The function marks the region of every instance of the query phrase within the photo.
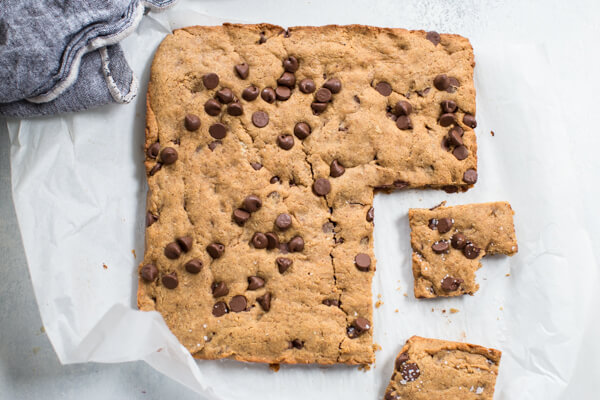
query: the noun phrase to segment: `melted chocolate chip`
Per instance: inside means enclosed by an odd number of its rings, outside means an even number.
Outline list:
[[[175,259],[179,258],[182,252],[181,248],[178,243],[174,242],[171,242],[165,246],[164,253],[167,258],[171,259]]]
[[[439,121],[438,121],[441,126],[446,127],[456,123],[455,115],[452,113],[445,113],[440,116]]]
[[[197,115],[193,114],[187,114],[184,119],[184,124],[185,128],[189,131],[195,131],[200,127],[201,123],[200,119]]]
[[[294,130],[294,135],[301,140],[303,140],[307,138],[311,133],[311,127],[305,122],[299,122],[295,125]]]
[[[480,248],[477,247],[472,243],[467,242],[467,243],[463,249],[463,253],[467,259],[475,259],[479,256],[480,252]]]
[[[301,92],[307,94],[312,93],[316,90],[316,86],[313,80],[309,78],[306,78],[301,80],[299,84],[299,88]]]
[[[233,213],[233,219],[237,224],[241,226],[245,224],[250,217],[250,213],[242,209],[235,209]]]
[[[316,195],[321,196],[326,196],[331,190],[331,185],[328,179],[323,178],[319,178],[317,179],[316,179],[313,185],[313,191]]]
[[[403,116],[401,115],[407,116],[412,113],[412,106],[408,101],[402,100],[396,103],[394,110],[395,115],[398,116]]]
[[[193,238],[190,236],[184,236],[176,239],[177,244],[178,244],[183,252],[189,252],[191,249],[193,245]]]
[[[390,84],[386,82],[379,82],[375,87],[376,91],[382,95],[387,97],[388,96],[392,93],[392,88]]]
[[[223,139],[226,135],[227,131],[227,127],[224,124],[220,123],[215,123],[209,127],[209,133],[213,138],[218,139]]]
[[[435,77],[433,82],[435,87],[439,90],[442,91],[448,89],[450,86],[450,81],[446,74],[440,74]]]
[[[324,83],[323,87],[328,89],[332,92],[330,93],[336,94],[340,92],[342,87],[342,85],[341,81],[337,78],[330,78]]]
[[[294,145],[294,139],[292,135],[284,134],[278,136],[276,141],[280,148],[284,149],[285,150],[290,150]]]
[[[278,236],[274,233],[273,232],[269,232],[264,235],[267,237],[267,249],[271,250],[272,249],[278,248],[280,244]]]
[[[292,73],[296,72],[299,68],[299,63],[295,56],[290,56],[284,60],[283,63],[284,70],[288,72]]]
[[[301,252],[304,248],[304,242],[303,238],[299,236],[295,236],[295,237],[291,239],[287,246],[290,252]]]
[[[454,113],[457,109],[457,105],[455,101],[451,100],[444,100],[440,103],[442,110],[443,113]]]
[[[409,360],[409,357],[407,353],[403,352],[396,358],[395,365],[395,369],[399,371],[400,371],[402,366],[405,362]]]
[[[229,293],[229,290],[227,286],[224,282],[215,282],[211,285],[212,293],[213,297],[216,298],[220,297],[225,296]]]
[[[293,73],[289,72],[284,72],[281,76],[277,81],[278,85],[284,86],[289,88],[293,88],[295,86],[296,80],[296,79]]]
[[[452,153],[458,160],[463,160],[467,158],[469,154],[468,150],[464,145],[460,145],[455,148]]]
[[[398,117],[396,121],[396,125],[399,129],[404,130],[409,130],[413,128],[412,122],[411,121],[409,117],[403,115]]]
[[[257,276],[251,276],[249,277],[248,278],[248,290],[256,290],[265,286],[265,280]]]
[[[162,164],[167,165],[173,164],[178,158],[178,154],[176,150],[174,148],[170,147],[166,147],[161,151],[160,156]]]
[[[404,363],[401,368],[400,372],[404,380],[404,381],[409,382],[415,381],[420,375],[420,371],[418,365],[414,363]]]
[[[257,86],[251,85],[243,90],[242,94],[242,98],[247,101],[251,101],[255,100],[258,96],[259,94],[259,90]]]
[[[161,281],[163,285],[164,286],[169,289],[175,289],[178,285],[178,280],[176,272],[171,272],[173,273],[166,274],[162,276]]]
[[[372,206],[368,211],[366,215],[366,218],[367,222],[372,222],[374,219],[374,209]]]
[[[369,255],[362,253],[360,253],[355,256],[354,260],[356,268],[362,272],[366,272],[370,270],[371,260]]]
[[[266,126],[269,122],[269,117],[267,113],[263,111],[257,111],[253,113],[252,117],[252,121],[255,126],[259,128],[262,128]]]
[[[202,78],[203,83],[206,89],[211,90],[217,87],[219,83],[219,76],[215,73],[207,73],[209,74],[205,74]]]
[[[315,97],[316,101],[322,103],[326,103],[330,101],[332,97],[332,94],[330,90],[326,88],[321,88],[316,92]]]
[[[240,63],[242,64],[235,65],[234,69],[237,74],[241,79],[245,79],[248,77],[249,73],[249,68],[248,64],[244,63]]]
[[[328,103],[314,102],[312,103],[311,104],[311,108],[314,114],[317,115],[325,111],[327,107]]]
[[[477,123],[474,116],[470,114],[465,114],[463,117],[463,123],[467,126],[474,129],[477,125]]]
[[[192,274],[198,274],[201,270],[203,266],[203,264],[201,260],[197,259],[192,259],[185,264],[185,267],[186,271]]]
[[[473,184],[477,182],[478,176],[477,171],[473,169],[469,169],[464,173],[463,177],[463,181],[468,184]]]
[[[437,224],[437,228],[440,234],[442,234],[450,231],[453,225],[454,221],[450,218],[443,218],[439,219]]]
[[[276,99],[276,94],[274,89],[270,87],[265,87],[261,92],[261,98],[268,103],[273,103]]]
[[[255,232],[251,240],[251,241],[253,245],[256,249],[264,249],[266,248],[268,244],[268,240],[265,234],[260,232]]]
[[[217,91],[215,96],[221,104],[226,104],[230,103],[234,100],[234,96],[232,90],[228,88],[223,88],[218,91]]]
[[[451,240],[451,244],[453,248],[458,249],[463,249],[467,243],[467,239],[465,235],[461,233],[457,232],[452,236]]]
[[[147,211],[146,216],[146,227],[148,227],[150,226],[158,220],[158,217],[154,215],[149,211]]]
[[[433,251],[437,254],[447,253],[449,249],[449,242],[445,240],[441,240],[433,243],[431,247]]]
[[[213,243],[209,245],[208,245],[206,249],[209,254],[213,259],[217,259],[221,257],[224,253],[225,249],[225,245],[218,243]]]
[[[153,264],[146,264],[141,268],[140,273],[141,277],[147,282],[152,282],[155,280],[158,275],[158,271],[157,267]]]
[[[269,312],[271,305],[271,293],[268,292],[263,295],[259,297],[255,298],[265,312]]]
[[[218,116],[221,111],[222,104],[217,101],[218,100],[212,99],[208,99],[210,100],[207,100],[204,106],[204,109],[207,114],[211,116]]]
[[[238,101],[237,101],[230,103],[227,107],[227,113],[232,116],[239,116],[243,114],[243,108],[242,104]]]
[[[441,283],[441,289],[447,292],[452,292],[457,290],[460,288],[460,284],[464,282],[464,280],[462,279],[457,279],[450,276],[448,276],[443,279]]]
[[[345,173],[345,169],[337,160],[333,160],[330,166],[330,176],[333,177],[337,177],[341,176]]]
[[[220,317],[224,315],[229,312],[226,302],[220,301],[216,303],[215,303],[212,310],[212,314],[216,317]]]
[[[283,86],[277,86],[277,87],[275,91],[277,100],[284,101],[288,100],[291,96],[291,91],[289,87]]]
[[[258,210],[262,207],[262,201],[255,195],[249,195],[244,199],[243,204],[244,209],[249,212],[255,212]]]
[[[229,303],[229,307],[231,311],[236,312],[241,312],[246,310],[247,304],[247,299],[242,295],[235,295],[237,296],[233,296]]]
[[[156,159],[157,155],[158,156],[160,149],[160,145],[157,141],[150,146],[148,148],[146,152],[146,153],[149,158]]]
[[[426,39],[430,41],[434,46],[436,46],[440,43],[441,39],[440,34],[434,31],[430,31],[426,33]]]
[[[336,299],[324,299],[321,303],[327,306],[333,306],[338,307],[340,306],[340,302]]]
[[[286,230],[290,228],[292,224],[292,218],[289,214],[285,213],[280,213],[277,217],[275,221],[275,225],[280,229],[282,230]]]
[[[276,263],[278,267],[279,272],[282,274],[289,269],[293,262],[291,259],[283,257],[280,257],[276,258]]]

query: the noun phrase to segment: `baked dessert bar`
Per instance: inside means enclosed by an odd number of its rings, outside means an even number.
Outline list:
[[[158,310],[174,334],[195,357],[207,359],[232,358],[245,361],[276,363],[363,364],[373,362],[371,281],[375,267],[373,240],[373,191],[431,187],[449,191],[466,190],[476,182],[475,93],[473,82],[473,52],[468,40],[460,36],[363,26],[281,27],[266,24],[193,27],[177,30],[163,40],[153,60],[147,98],[146,171],[148,181],[146,251],[139,269],[138,306],[143,310]]]
[[[495,202],[491,203],[472,204],[449,207],[442,206],[431,209],[409,209],[409,222],[411,229],[411,244],[413,252],[414,295],[418,298],[426,298],[456,296],[475,293],[479,286],[475,280],[475,271],[481,267],[481,259],[488,254],[503,254],[511,256],[516,253],[518,249],[513,221],[513,210],[508,202]]]
[[[501,356],[501,351],[470,344],[425,338],[414,336],[408,340],[395,360],[394,371],[385,393],[384,400],[492,400]]]

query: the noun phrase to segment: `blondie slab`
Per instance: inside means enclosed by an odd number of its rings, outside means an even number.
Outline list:
[[[473,83],[473,52],[468,40],[459,36],[362,26],[336,26],[283,28],[271,25],[227,25],[183,28],[166,37],[157,51],[152,65],[147,101],[146,156],[145,165],[148,180],[146,250],[139,272],[138,306],[143,310],[158,310],[174,334],[195,357],[209,359],[227,358],[270,363],[369,363],[373,361],[371,280],[375,267],[372,238],[374,190],[433,187],[453,191],[469,189],[476,181],[475,94]]]
[[[449,207],[440,206],[433,209],[409,209],[409,222],[411,229],[411,242],[413,254],[414,295],[418,298],[426,298],[456,296],[464,294],[472,294],[477,291],[479,286],[475,280],[475,271],[481,267],[481,259],[488,254],[497,254],[514,255],[518,250],[513,220],[513,211],[509,203],[503,202],[472,204]]]
[[[492,400],[501,356],[500,351],[471,344],[424,338],[413,335],[407,342],[396,359],[393,373],[385,394],[384,400]]]

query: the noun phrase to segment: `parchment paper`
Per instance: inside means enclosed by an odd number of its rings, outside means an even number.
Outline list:
[[[600,36],[587,10],[519,6],[517,1],[500,7],[489,2],[432,1],[360,3],[352,1],[311,2],[265,1],[251,5],[241,1],[183,2],[163,15],[147,15],[135,33],[123,42],[124,52],[143,84],[139,98],[130,105],[113,105],[98,110],[50,118],[9,122],[13,195],[34,288],[46,331],[62,363],[94,361],[108,363],[141,360],[210,399],[381,399],[392,370],[394,357],[408,337],[414,335],[470,342],[503,350],[495,399],[537,399],[596,398],[594,378],[600,377],[598,343],[598,251],[594,241],[600,222],[595,201],[598,189],[588,185],[598,181],[600,166],[595,154],[600,143],[590,128],[595,120],[589,112],[597,94],[600,52],[587,46],[586,35]],[[262,365],[223,361],[194,361],[167,328],[159,314],[136,311],[136,268],[143,254],[144,216],[146,188],[142,152],[145,110],[145,87],[154,50],[170,29],[189,25],[216,24],[227,21],[271,22],[286,25],[337,23],[359,23],[460,33],[470,37],[475,48],[479,161],[479,183],[465,195],[431,191],[412,191],[376,196],[375,243],[377,266],[373,287],[374,300],[384,303],[374,310],[375,342],[382,346],[375,365],[366,373],[353,367],[284,366],[276,373]],[[474,296],[428,301],[413,298],[407,213],[409,207],[430,207],[446,199],[449,205],[507,199],[514,207],[519,253],[513,257],[486,257],[477,275],[480,289]],[[556,16],[567,28],[557,32],[550,23]]]

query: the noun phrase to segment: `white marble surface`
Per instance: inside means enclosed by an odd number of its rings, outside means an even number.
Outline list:
[[[600,148],[600,135],[596,132],[598,107],[594,94],[599,92],[600,50],[597,41],[600,37],[597,20],[600,4],[596,1],[477,1],[473,0],[355,1],[299,1],[275,0],[261,1],[216,0],[212,1],[196,1],[198,11],[227,19],[273,22],[281,25],[302,24],[355,23],[429,29],[458,33],[471,37],[477,53],[477,43],[486,35],[505,41],[544,46],[554,74],[547,77],[547,84],[555,89],[564,101],[561,112],[569,123],[562,133],[565,151],[572,152],[574,166],[583,182],[598,182],[600,165],[597,153]],[[200,397],[163,376],[143,363],[66,365],[61,366],[46,336],[40,331],[41,323],[28,272],[10,194],[8,137],[0,120],[0,274],[0,399],[139,399],[160,399],[164,398],[195,399]],[[577,361],[582,372],[570,377],[558,399],[593,399],[596,394],[594,378],[600,374],[595,361],[600,357],[598,324],[590,323],[591,329],[587,329]],[[573,200],[573,207],[595,210],[597,188],[582,190],[585,195]],[[593,210],[583,223],[591,241],[600,234],[600,216]],[[569,182],[555,182],[557,190],[569,190]],[[498,104],[497,118],[510,118]],[[600,304],[581,304],[585,308],[598,309]],[[506,63],[517,64],[523,60],[507,58]],[[597,264],[600,253],[596,250],[593,261]],[[532,192],[532,200],[543,202],[553,199],[536,199]],[[531,104],[532,108],[543,108],[544,104]],[[483,91],[479,95],[488,97],[494,95]],[[528,393],[527,399],[536,399],[535,394]],[[545,118],[552,119],[553,113],[551,109]],[[573,273],[577,273],[577,265],[572,265]],[[423,20],[432,21],[424,25]]]

